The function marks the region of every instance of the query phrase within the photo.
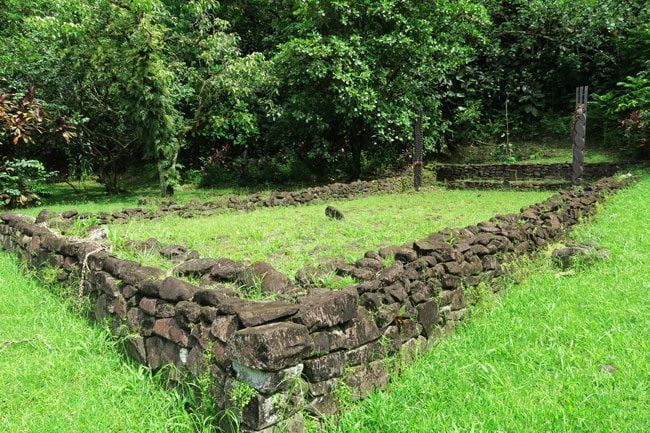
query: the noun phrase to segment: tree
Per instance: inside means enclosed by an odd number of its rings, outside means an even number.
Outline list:
[[[296,142],[299,150],[320,166],[324,162],[330,167],[348,164],[352,178],[360,176],[364,154],[371,155],[375,161],[397,159],[409,146],[412,135],[412,124],[419,109],[423,110],[426,116],[427,138],[426,147],[430,151],[443,149],[446,123],[441,110],[443,96],[449,86],[447,76],[473,59],[476,47],[483,39],[483,27],[488,24],[485,11],[476,1],[387,1],[353,0],[337,2],[312,0],[301,3],[294,13],[296,17],[292,37],[278,46],[273,60],[281,84],[280,103],[282,108],[280,121],[271,127],[276,138],[283,134],[288,145]]]
[[[210,0],[179,2],[152,0],[100,0],[93,2],[66,0],[20,2],[9,0],[9,7],[3,14],[12,29],[6,34],[0,33],[0,38],[9,42],[0,49],[0,59],[34,59],[26,66],[19,61],[0,66],[0,71],[18,83],[33,80],[47,87],[50,109],[66,116],[78,126],[79,137],[72,144],[58,149],[58,155],[65,154],[71,166],[91,166],[110,193],[120,191],[120,177],[124,170],[141,161],[154,161],[158,168],[162,195],[171,193],[179,177],[176,165],[179,151],[188,138],[193,142],[188,153],[208,152],[200,144],[207,141],[207,149],[227,143],[245,149],[251,145],[259,134],[258,118],[268,115],[274,85],[264,58],[259,53],[243,56],[238,49],[239,37],[227,32],[228,23],[216,18],[217,2]]]
[[[119,173],[135,161],[148,156],[155,160],[158,166],[162,195],[170,193],[179,177],[175,165],[183,130],[181,118],[176,108],[175,76],[168,64],[168,48],[164,41],[165,28],[162,22],[164,11],[159,2],[144,0],[126,2],[105,0],[90,3],[73,0],[59,0],[51,2],[29,2],[25,5],[12,2],[13,10],[25,12],[25,17],[13,22],[13,31],[20,35],[11,37],[13,54],[26,55],[29,46],[34,47],[39,55],[36,62],[25,67],[14,65],[9,71],[16,81],[34,79],[46,86],[53,97],[49,99],[54,109],[67,114],[79,127],[79,137],[76,143],[76,153],[85,154],[109,192],[119,191]]]
[[[120,177],[127,168],[155,162],[162,194],[171,193],[178,178],[177,160],[193,169],[207,161],[220,170],[238,169],[247,175],[265,163],[272,171],[258,170],[258,178],[305,172],[321,178],[356,177],[408,161],[415,113],[423,110],[427,152],[460,152],[468,142],[481,141],[498,133],[506,99],[510,105],[510,124],[566,113],[572,102],[574,87],[587,81],[592,91],[602,94],[639,73],[648,54],[647,24],[650,14],[647,1],[585,0],[441,0],[336,0],[273,1],[267,0],[92,0],[4,0],[0,13],[0,77],[6,77],[6,88],[25,89],[32,82],[38,88],[44,110],[76,127],[77,136],[69,142],[39,137],[10,149],[25,157],[41,156],[47,166],[71,175],[92,170],[111,193],[120,190]],[[26,110],[34,125],[38,127],[39,112]]]
[[[259,141],[262,121],[274,111],[272,98],[277,86],[268,62],[261,53],[256,52],[243,55],[239,47],[241,38],[230,31],[229,23],[216,17],[221,7],[216,1],[187,2],[185,7],[176,9],[177,22],[176,35],[184,35],[178,39],[176,50],[183,59],[191,95],[185,102],[183,110],[188,121],[187,127],[189,136],[194,143],[188,154],[196,160],[216,152],[228,153],[227,157],[231,159],[239,155],[261,155],[264,146]]]
[[[521,118],[540,119],[544,113],[563,112],[571,108],[575,87],[588,84],[591,90],[599,92],[612,87],[626,76],[635,73],[641,65],[640,59],[644,58],[643,51],[639,52],[640,40],[634,41],[632,36],[650,20],[650,11],[647,2],[634,0],[630,2],[579,0],[486,0],[486,5],[493,23],[489,35],[494,42],[479,58],[479,67],[487,76],[488,82],[497,84],[496,93],[483,95],[483,99],[496,101],[492,109],[503,110],[503,95],[509,95],[512,111]]]

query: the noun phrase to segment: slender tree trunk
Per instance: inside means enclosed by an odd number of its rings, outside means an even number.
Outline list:
[[[158,169],[160,186],[160,192],[162,197],[174,196],[174,191],[173,184],[170,178],[170,175],[174,176],[176,173],[176,167],[175,167],[178,154],[178,149],[176,149],[175,154],[168,159],[167,160],[164,156],[160,157],[157,165]]]
[[[366,146],[367,142],[367,138],[362,119],[357,119],[353,124],[354,130],[351,137],[352,163],[352,180],[356,180],[360,179],[362,173],[361,162],[362,153]]]
[[[353,180],[358,180],[361,175],[361,160],[362,144],[359,139],[355,139],[352,143],[352,154],[353,158],[352,175]]]
[[[163,166],[162,168],[163,161],[159,161],[157,165],[158,166],[159,180],[159,184],[161,197],[166,197],[167,195],[167,181],[165,176]]]

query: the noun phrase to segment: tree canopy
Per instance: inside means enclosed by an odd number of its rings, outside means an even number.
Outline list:
[[[503,129],[505,103],[509,103],[514,128],[550,131],[571,108],[574,87],[587,84],[599,95],[595,118],[612,126],[637,112],[635,119],[647,119],[650,40],[650,14],[648,2],[604,0],[417,0],[279,0],[193,0],[181,2],[166,0],[4,0],[0,15],[0,89],[6,114],[10,103],[34,103],[40,108],[21,112],[32,117],[10,124],[0,111],[0,146],[5,157],[39,157],[49,167],[72,177],[94,172],[110,191],[120,190],[120,177],[127,168],[152,162],[157,168],[162,195],[171,194],[181,175],[180,168],[254,179],[359,177],[409,160],[414,119],[421,109],[425,116],[425,148],[430,154],[461,152],[465,145],[495,139]],[[40,126],[40,109],[59,121],[59,134]],[[15,138],[33,128],[28,140]],[[624,110],[616,98],[628,97]]]

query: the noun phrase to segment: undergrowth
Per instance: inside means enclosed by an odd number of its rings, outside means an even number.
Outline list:
[[[446,227],[457,227],[477,223],[499,213],[517,212],[522,206],[541,201],[552,194],[548,192],[450,191],[437,189],[424,192],[374,196],[330,203],[343,212],[346,217],[342,221],[328,219],[324,214],[325,204],[286,208],[260,209],[246,213],[228,213],[189,219],[170,217],[154,221],[135,220],[125,225],[115,224],[110,226],[111,238],[123,243],[129,239],[142,241],[153,237],[166,244],[181,244],[197,251],[205,257],[268,262],[277,269],[292,276],[303,266],[317,266],[329,263],[338,258],[353,262],[361,258],[366,251],[376,250],[381,247],[418,239]],[[157,258],[142,257],[145,264],[166,266]],[[128,251],[118,249],[123,258],[131,258]]]

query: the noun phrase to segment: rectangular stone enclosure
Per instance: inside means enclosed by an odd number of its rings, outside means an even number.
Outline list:
[[[323,417],[338,412],[337,388],[347,387],[354,398],[362,398],[373,390],[386,387],[392,374],[390,357],[410,358],[426,348],[428,342],[453,329],[467,311],[466,289],[497,277],[507,268],[503,263],[531,252],[564,236],[568,228],[594,212],[596,203],[623,184],[612,179],[604,179],[580,190],[558,193],[542,203],[523,208],[519,214],[501,215],[474,226],[444,230],[414,241],[368,253],[355,263],[339,268],[340,273],[354,276],[360,283],[339,291],[310,287],[268,302],[242,300],[223,290],[196,286],[155,269],[111,256],[104,245],[94,242],[63,237],[27,217],[9,213],[0,215],[0,243],[4,249],[17,252],[31,267],[57,267],[60,279],[74,281],[80,295],[91,300],[93,319],[108,326],[123,342],[126,354],[155,371],[166,367],[174,380],[196,382],[196,377],[210,377],[210,392],[221,409],[231,408],[238,413],[245,431],[300,431],[303,412]],[[396,260],[392,266],[382,265],[389,256]]]

